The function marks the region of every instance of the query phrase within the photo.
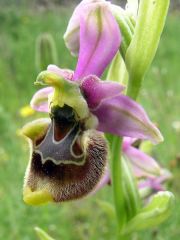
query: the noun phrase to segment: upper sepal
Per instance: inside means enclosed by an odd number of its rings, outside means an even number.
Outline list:
[[[99,5],[107,5],[107,2],[104,0],[84,0],[80,2],[80,3],[75,9],[70,19],[65,33],[63,37],[67,48],[69,49],[72,55],[78,56],[79,52],[80,42],[79,36],[80,28],[80,19],[82,15],[86,16],[88,15],[90,11],[94,11]]]
[[[42,89],[41,89],[34,94],[31,100],[30,105],[34,110],[41,112],[49,112],[50,108],[49,110],[48,100],[48,96],[53,93],[53,88],[51,87],[47,87]]]
[[[92,4],[93,8],[85,8],[80,9],[78,13],[80,30],[79,31],[79,43],[80,45],[78,61],[74,76],[74,80],[78,80],[89,75],[90,74],[98,76],[101,76],[105,69],[111,61],[117,52],[119,48],[121,39],[120,31],[117,23],[111,12],[109,5],[110,3],[103,1],[97,1]]]

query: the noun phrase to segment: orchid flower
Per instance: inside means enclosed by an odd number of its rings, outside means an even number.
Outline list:
[[[137,181],[139,190],[140,192],[148,194],[154,193],[160,191],[165,191],[163,184],[172,178],[172,175],[168,170],[161,167],[156,160],[149,155],[143,151],[141,149],[141,142],[139,147],[139,140],[138,140],[134,138],[125,137],[123,140],[122,149],[122,154],[126,161],[128,161],[133,174],[133,175]],[[107,167],[105,171],[105,174],[95,189],[94,193],[98,190],[111,182],[110,171],[111,170]]]
[[[146,192],[146,194],[154,193],[160,191],[165,191],[163,184],[172,178],[172,174],[166,169],[162,168],[155,159],[141,150],[141,142],[139,147],[133,146],[136,145],[137,139],[128,138],[124,138],[122,150],[123,151],[123,155],[128,162],[129,160],[134,175],[138,181],[138,187],[140,192]]]
[[[127,161],[129,161],[132,167],[132,170],[134,174],[138,179],[145,178],[149,178],[153,177],[160,176],[162,170],[157,161],[147,154],[140,149],[141,143],[139,144],[138,140],[137,139],[129,138],[125,137],[123,141],[122,149],[123,153],[124,158],[125,157]]]
[[[139,180],[138,182],[138,186],[141,197],[145,198],[160,191],[166,191],[165,185],[164,184],[168,182],[168,181],[172,179],[172,175],[168,170],[164,169],[162,169],[161,174],[160,176],[152,177],[147,178]]]
[[[31,101],[31,107],[37,111],[49,113],[49,118],[38,119],[24,126],[22,132],[29,140],[31,148],[31,155],[25,178],[24,191],[24,202],[31,204],[40,204],[50,201],[59,202],[81,198],[93,191],[104,177],[107,168],[108,150],[108,144],[102,132],[109,133],[119,136],[127,136],[132,138],[149,139],[153,142],[156,143],[162,140],[162,136],[156,127],[149,119],[143,108],[137,103],[123,94],[124,87],[117,82],[107,81],[102,81],[100,77],[117,52],[121,42],[121,35],[118,25],[109,8],[109,3],[102,0],[100,4],[94,4],[86,13],[78,12],[79,16],[80,31],[79,54],[77,64],[75,71],[59,68],[54,65],[49,65],[46,71],[41,72],[37,78],[35,85],[49,85],[38,91],[33,97]]]

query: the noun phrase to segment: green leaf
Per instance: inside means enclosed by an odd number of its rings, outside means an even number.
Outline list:
[[[55,240],[55,239],[49,236],[45,231],[38,227],[33,228],[35,229],[36,233],[40,240]]]
[[[132,232],[146,229],[150,228],[155,227],[165,221],[171,214],[174,204],[174,195],[170,192],[165,191],[167,192],[160,192],[153,196],[151,200],[147,206],[145,207],[131,220],[129,222],[126,226],[125,231],[124,229],[124,234],[128,234]]]

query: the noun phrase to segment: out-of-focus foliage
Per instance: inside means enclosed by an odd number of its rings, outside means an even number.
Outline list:
[[[26,0],[1,0],[0,2],[0,6],[13,6],[11,5],[18,6],[38,6],[44,6],[44,7],[56,5],[66,5],[66,6],[78,4],[81,1],[79,0],[50,0],[52,1],[46,0],[34,0],[30,1]],[[180,9],[180,0],[171,0],[171,9],[178,10],[176,9]],[[118,4],[122,6],[126,6],[125,5],[127,1],[125,0],[112,0],[112,2]]]

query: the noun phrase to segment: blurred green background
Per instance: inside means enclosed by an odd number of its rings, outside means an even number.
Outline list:
[[[76,59],[70,56],[69,52],[65,47],[62,37],[66,27],[73,8],[68,1],[11,1],[0,0],[0,239],[12,240],[16,239],[25,240],[30,240],[37,239],[33,227],[38,226],[45,230],[57,240],[79,240],[90,239],[98,240],[102,239],[115,240],[115,224],[109,217],[107,212],[102,210],[98,203],[98,199],[103,200],[112,201],[111,187],[106,187],[97,193],[95,197],[90,197],[77,202],[67,203],[37,207],[26,206],[22,200],[22,189],[24,173],[28,162],[29,152],[27,143],[18,136],[18,131],[23,124],[38,116],[23,118],[20,113],[20,109],[28,104],[33,94],[38,89],[33,84],[38,73],[35,66],[35,45],[37,37],[44,32],[51,33],[55,41],[58,52],[59,66],[73,69],[75,66]],[[163,166],[169,168],[175,176],[169,185],[169,189],[176,195],[176,204],[172,217],[159,228],[133,235],[133,240],[148,240],[152,239],[159,240],[180,240],[180,234],[180,114],[180,76],[179,72],[180,52],[179,42],[180,36],[180,30],[179,26],[180,18],[180,14],[178,10],[179,1],[172,1],[171,10],[168,17],[167,22],[156,57],[150,70],[145,80],[139,99],[151,117],[152,120],[157,123],[166,140],[163,143],[155,147],[153,154],[160,162]],[[64,2],[66,5],[60,5],[59,2]]]

